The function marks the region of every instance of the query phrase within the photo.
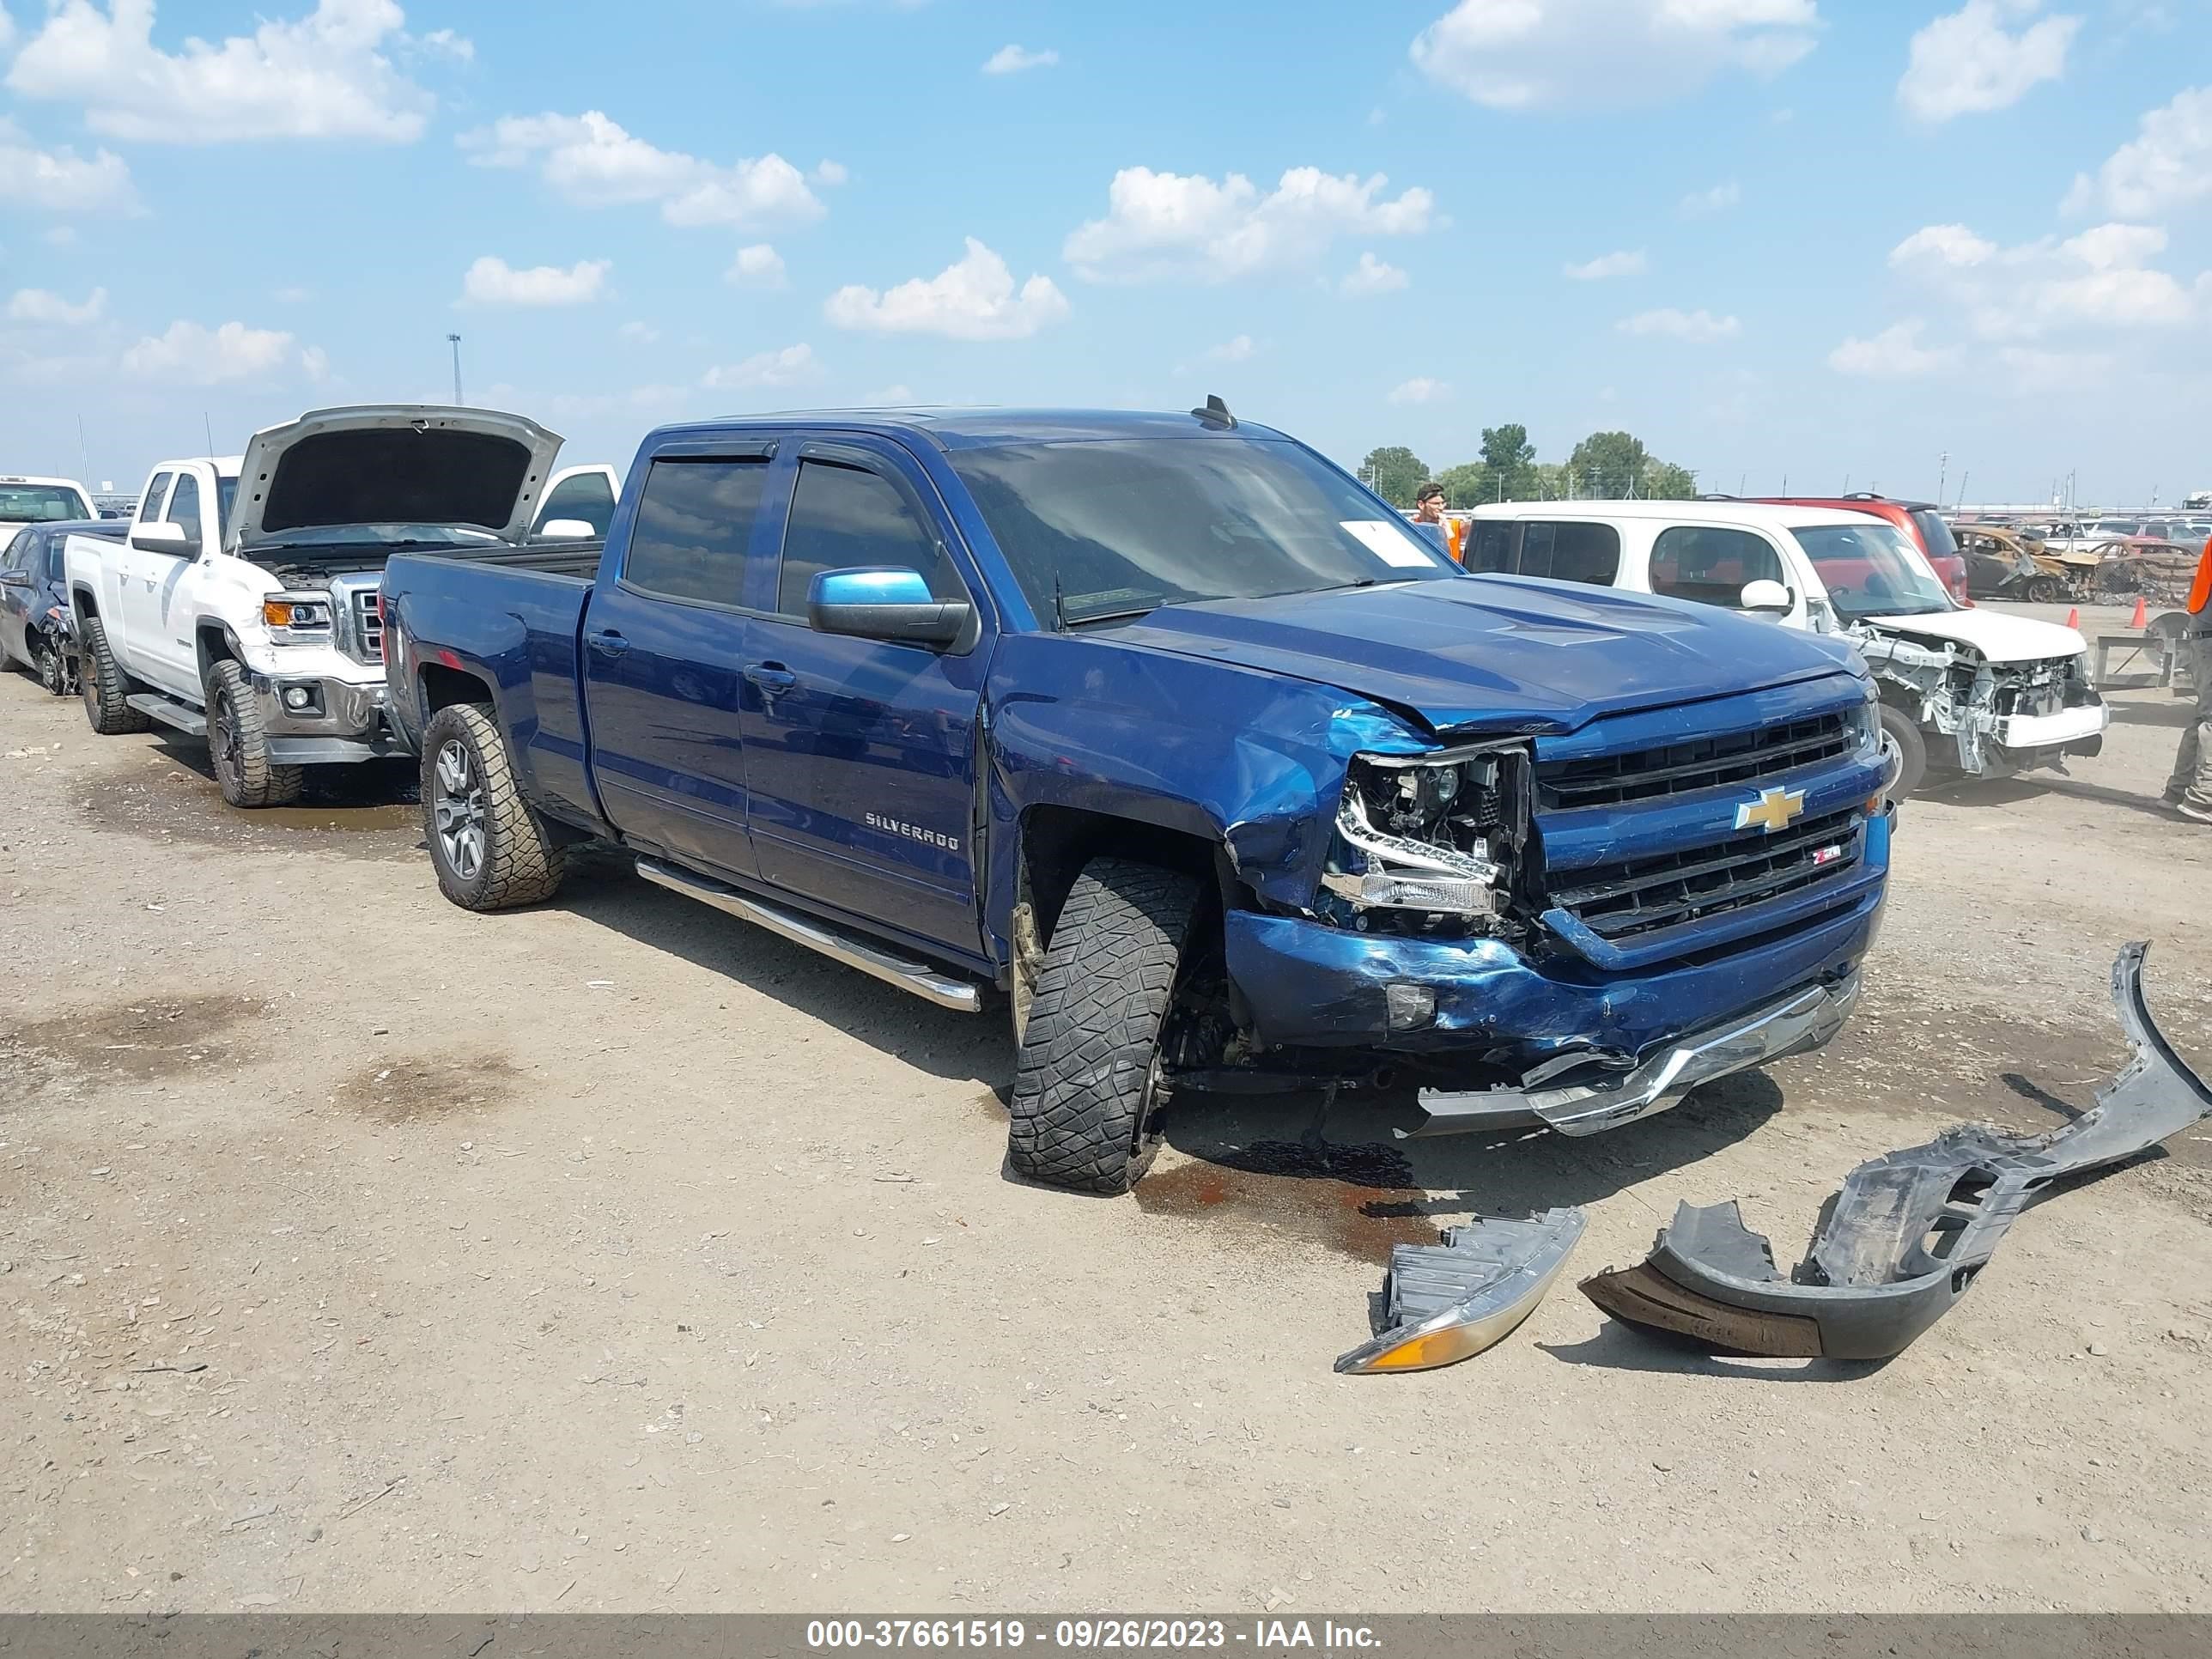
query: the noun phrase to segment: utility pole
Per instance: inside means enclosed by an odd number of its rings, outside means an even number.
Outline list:
[[[1939,453],[1939,488],[1937,493],[1937,501],[1939,506],[1946,497],[1948,480],[1948,451]]]
[[[1961,490],[1955,507],[1962,508],[1968,481],[1971,476],[1969,471],[1962,470]]]
[[[460,352],[461,335],[456,332],[448,334],[447,337],[452,347],[454,405],[459,406],[464,404]]]

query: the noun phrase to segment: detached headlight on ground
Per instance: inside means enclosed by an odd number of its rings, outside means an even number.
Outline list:
[[[1441,1246],[1398,1245],[1393,1249],[1383,1326],[1370,1340],[1339,1357],[1334,1366],[1339,1373],[1369,1374],[1431,1370],[1472,1357],[1495,1345],[1532,1314],[1553,1284],[1585,1227],[1582,1211],[1556,1208],[1527,1220],[1486,1218],[1449,1231]]]

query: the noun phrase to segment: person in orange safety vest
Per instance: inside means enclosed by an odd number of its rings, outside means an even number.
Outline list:
[[[2184,730],[2172,772],[2165,790],[2165,799],[2187,818],[2212,825],[2212,538],[2207,538],[2188,598],[2187,657],[2196,701],[2193,718]]]

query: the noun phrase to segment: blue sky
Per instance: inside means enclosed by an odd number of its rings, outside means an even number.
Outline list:
[[[2212,488],[2212,2],[2191,0],[1423,0],[1423,3],[994,4],[980,0],[641,0],[629,6],[441,0],[0,0],[0,471],[77,471],[80,417],[93,481],[134,489],[146,465],[325,404],[449,397],[448,332],[462,333],[467,397],[532,414],[568,435],[568,459],[623,460],[653,423],[721,412],[884,400],[1188,406],[1208,391],[1351,463],[1375,443],[1407,443],[1437,469],[1474,456],[1483,426],[1520,420],[1548,460],[1596,428],[1626,428],[1716,489],[1866,487],[2027,501],[2070,470],[2086,501]]]

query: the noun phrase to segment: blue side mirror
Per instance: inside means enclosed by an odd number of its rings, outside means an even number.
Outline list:
[[[939,647],[955,644],[969,629],[975,612],[968,602],[942,600],[933,596],[922,574],[908,568],[879,567],[837,569],[817,573],[809,585],[808,617],[811,627],[820,632]]]

